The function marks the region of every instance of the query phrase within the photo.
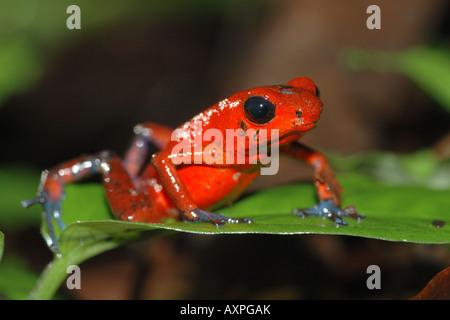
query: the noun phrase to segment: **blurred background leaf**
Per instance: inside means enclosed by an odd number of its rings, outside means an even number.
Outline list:
[[[396,57],[396,64],[398,71],[408,76],[440,104],[448,110],[450,111],[450,92],[449,88],[450,80],[450,52],[449,48],[429,47],[422,46],[411,49]]]
[[[0,69],[0,106],[10,95],[17,94],[26,89],[32,84],[39,79],[43,71],[43,67],[41,59],[35,52],[32,46],[27,39],[16,36],[18,37],[12,37],[0,39],[0,65],[2,66]]]
[[[413,300],[449,300],[450,294],[450,267],[447,268],[438,273],[435,277],[433,277],[423,290],[415,296],[410,299]]]
[[[1,231],[0,234],[0,262],[1,260],[3,255],[4,245],[4,235]]]
[[[390,152],[379,152],[354,154],[347,157],[337,156],[333,154],[327,154],[336,168],[344,172],[358,172],[366,175],[372,179],[390,184],[405,185],[422,185],[432,189],[446,189],[450,188],[450,159],[443,160],[432,150],[423,149],[410,154],[402,154]]]
[[[26,167],[10,165],[12,166],[4,166],[0,167],[0,227],[8,228],[8,230],[16,230],[33,226],[39,225],[41,218],[41,208],[31,208],[25,211],[21,204],[21,201],[34,196],[37,191],[36,181],[39,181],[39,172]]]
[[[66,43],[75,41],[80,38],[78,33],[69,31],[66,27],[67,8],[74,1],[68,1],[10,0],[1,0],[0,5],[0,66],[0,108],[6,99],[27,89],[33,85],[41,78],[50,58],[55,51]],[[109,26],[128,22],[132,19],[134,24],[145,19],[161,19],[168,15],[187,13],[194,15],[201,10],[217,12],[223,8],[225,1],[207,1],[203,0],[187,1],[169,1],[165,3],[156,0],[146,1],[98,1],[94,4],[90,1],[77,1],[77,5],[83,8],[82,27],[91,33],[100,32]]]
[[[27,300],[31,291],[35,286],[39,276],[38,274],[31,271],[27,262],[22,259],[24,258],[10,256],[6,259],[4,259],[0,265],[0,297],[4,299],[21,300]]]
[[[450,49],[447,47],[438,47],[418,46],[398,53],[386,51],[370,51],[360,48],[355,48],[344,50],[343,57],[344,64],[351,69],[357,71],[372,70],[380,72],[394,72],[402,74],[408,77],[442,106],[450,111],[450,92],[449,88],[450,80]]]

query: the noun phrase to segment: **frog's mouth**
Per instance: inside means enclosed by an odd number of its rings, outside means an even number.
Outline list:
[[[268,150],[274,147],[279,147],[293,142],[297,140],[302,137],[305,133],[309,131],[317,125],[318,121],[314,121],[307,124],[303,124],[302,127],[303,130],[296,130],[289,132],[279,137],[279,130],[275,129],[268,130],[264,135],[258,129],[253,136],[248,136],[250,144],[245,143],[245,147],[241,152],[237,151],[240,155],[243,150],[243,155],[248,156],[251,152],[249,151],[255,152],[255,150],[261,149],[262,146],[266,146]]]
[[[291,132],[285,135],[280,138],[277,134],[262,138],[263,137],[254,137],[253,142],[252,140],[251,146],[246,145],[245,152],[246,156],[249,153],[250,149],[255,148],[261,149],[261,146],[265,146],[269,149],[275,146],[280,146],[288,144],[294,141],[299,139],[307,131],[298,131],[296,132]]]
[[[269,142],[271,147],[276,146],[280,146],[288,144],[291,142],[294,142],[292,141],[297,140],[307,132],[305,131],[299,131],[297,132],[292,132],[281,137],[281,138],[274,140],[270,140]]]
[[[307,132],[314,128],[318,123],[318,121],[314,121],[307,124],[303,124],[302,127],[303,130],[293,131],[283,135],[276,139],[263,141],[265,140],[259,140],[259,143],[265,143],[270,145],[271,146],[281,146],[289,143],[300,138],[301,137]]]

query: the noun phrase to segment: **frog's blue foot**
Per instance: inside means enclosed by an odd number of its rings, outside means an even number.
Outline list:
[[[56,234],[55,229],[53,223],[53,218],[57,224],[60,230],[64,230],[65,225],[61,218],[62,210],[62,201],[52,201],[49,199],[46,191],[41,191],[43,192],[39,192],[37,197],[29,200],[22,201],[22,205],[24,208],[28,208],[33,205],[37,204],[41,204],[44,210],[43,214],[46,222],[50,239],[48,241],[49,248],[54,252],[58,252],[59,248]]]
[[[350,217],[355,219],[359,221],[364,219],[366,217],[363,215],[358,213],[354,206],[349,206],[342,209],[333,204],[332,199],[327,199],[320,202],[316,205],[307,209],[299,209],[297,208],[293,210],[293,213],[300,217],[304,218],[308,216],[319,216],[323,218],[326,218],[334,222],[337,227],[342,226],[346,226],[349,224],[342,218],[346,217]]]

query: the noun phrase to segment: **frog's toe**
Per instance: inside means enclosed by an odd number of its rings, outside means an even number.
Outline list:
[[[361,214],[359,214],[355,206],[351,205],[346,207],[341,210],[342,211],[344,212],[346,216],[350,217],[357,220],[358,221],[363,220],[365,219],[365,215]]]
[[[350,217],[355,219],[359,221],[364,219],[364,215],[358,213],[354,206],[349,206],[342,209],[333,204],[332,199],[328,199],[319,202],[318,204],[312,207],[305,209],[299,209],[297,208],[293,210],[293,213],[302,218],[309,216],[317,216],[328,219],[334,222],[337,227],[342,226],[348,226],[348,223],[342,217]]]
[[[48,196],[46,191],[42,191],[44,192],[39,193],[37,197],[29,200],[22,201],[22,205],[24,208],[28,208],[36,204],[41,204],[44,210],[43,215],[48,230],[49,238],[47,242],[50,249],[55,252],[59,252],[59,247],[55,230],[54,223],[55,220],[57,225],[60,230],[65,229],[65,225],[61,218],[62,212],[62,201],[54,201],[50,200]]]

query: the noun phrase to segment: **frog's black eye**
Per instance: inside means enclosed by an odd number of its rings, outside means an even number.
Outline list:
[[[316,85],[315,88],[315,93],[318,98],[320,98],[320,92],[318,87]]]
[[[270,122],[275,116],[275,105],[270,101],[261,96],[250,96],[244,103],[244,108],[246,116],[250,121],[259,124],[264,124]]]

